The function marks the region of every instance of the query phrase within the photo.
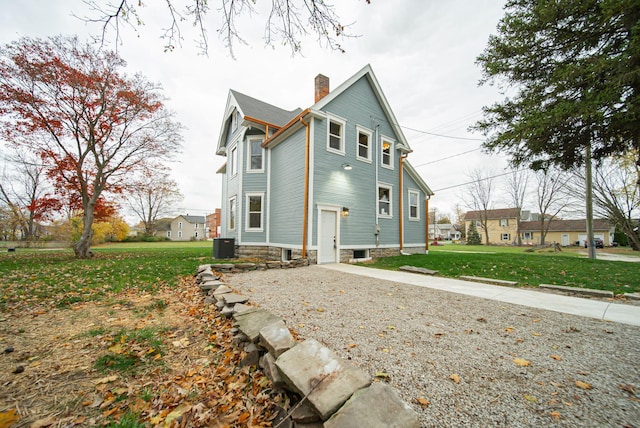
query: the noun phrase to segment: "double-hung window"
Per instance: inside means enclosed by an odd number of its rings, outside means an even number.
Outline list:
[[[390,139],[383,136],[381,144],[381,166],[388,168],[393,169],[393,164],[394,160],[393,156],[394,150],[394,142]]]
[[[419,215],[419,192],[414,190],[408,190],[409,208],[409,219],[414,220],[419,220],[420,216]]]
[[[246,196],[246,231],[263,231],[263,193],[248,193]]]
[[[391,186],[387,185],[379,184],[378,187],[378,215],[381,217],[392,217],[392,190]]]
[[[230,168],[231,176],[235,176],[237,173],[237,147],[233,147],[231,150]]]
[[[248,167],[247,167],[250,172],[262,172],[263,170],[264,149],[262,147],[262,138],[258,139],[248,139],[248,152],[249,154],[247,162],[248,162]]]
[[[344,155],[345,151],[345,143],[344,145],[346,123],[345,121],[334,116],[328,116],[327,135],[327,150],[333,152]]]
[[[229,199],[229,215],[228,226],[229,230],[235,230],[236,214],[236,198],[235,196]]]
[[[361,127],[357,126],[356,128],[357,134],[357,159],[362,160],[369,162],[371,161],[371,150],[372,132]]]
[[[500,226],[503,227],[507,227],[508,225],[508,219],[500,219]]]

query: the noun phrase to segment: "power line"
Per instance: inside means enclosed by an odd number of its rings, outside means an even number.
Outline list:
[[[459,153],[442,158],[435,160],[416,165],[413,167],[419,167],[424,166],[430,164],[436,163],[441,161],[446,160],[466,154],[481,150],[481,148],[478,148],[474,149]]]
[[[402,128],[407,129],[416,132],[428,135],[435,136],[443,138],[447,138],[454,139],[472,141],[485,141],[485,139],[474,138],[466,137],[458,137],[441,134],[415,129],[410,127],[404,126],[397,124]]]
[[[528,168],[522,168],[522,169],[510,171],[492,176],[482,178],[482,179],[472,181],[464,183],[433,190],[434,193],[437,192],[450,189],[469,185],[470,184],[477,183],[491,179],[496,178],[515,173],[523,171],[528,170]]]

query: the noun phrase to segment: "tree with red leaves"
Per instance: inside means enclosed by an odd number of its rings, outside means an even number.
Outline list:
[[[59,194],[65,194],[64,200],[79,200],[83,215],[83,231],[79,240],[72,245],[77,258],[89,258],[93,223],[97,209],[104,201],[103,195],[120,193],[130,176],[149,162],[165,158],[179,150],[181,139],[181,125],[173,120],[173,114],[165,108],[159,85],[148,82],[142,75],[127,76],[121,71],[127,63],[114,52],[99,50],[89,44],[84,44],[74,37],[59,36],[46,39],[23,38],[0,48],[0,135],[12,144],[26,148],[40,155]]]

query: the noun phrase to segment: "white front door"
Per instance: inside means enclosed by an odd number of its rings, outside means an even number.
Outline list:
[[[338,256],[337,227],[337,223],[338,215],[337,211],[329,210],[320,210],[319,242],[318,255],[318,264],[329,263],[334,263],[339,262]]]
[[[570,238],[569,234],[562,234],[561,239],[561,245],[564,246],[569,246],[570,244]]]

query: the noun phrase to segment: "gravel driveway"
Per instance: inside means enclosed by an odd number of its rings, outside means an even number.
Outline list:
[[[393,282],[340,273],[317,266],[294,269],[278,269],[225,276],[229,285],[250,298],[252,302],[285,319],[288,326],[299,333],[300,339],[313,338],[324,343],[342,357],[395,388],[418,413],[423,426],[514,427],[554,426],[561,427],[640,427],[640,327],[602,321],[456,294]]]

